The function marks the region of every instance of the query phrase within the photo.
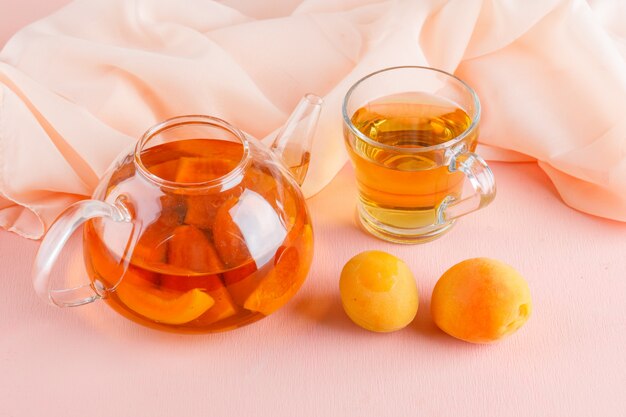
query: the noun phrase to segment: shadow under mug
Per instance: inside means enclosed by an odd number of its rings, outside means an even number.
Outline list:
[[[411,244],[429,241],[438,237],[450,229],[458,218],[486,206],[494,199],[496,192],[495,180],[492,172],[483,159],[474,152],[477,143],[480,105],[477,95],[469,85],[453,75],[437,69],[417,66],[404,66],[383,69],[368,75],[358,81],[348,90],[343,103],[344,137],[347,149],[354,167],[359,191],[358,216],[363,227],[375,236],[388,241]],[[463,187],[468,180],[473,190],[469,196],[463,196]]]

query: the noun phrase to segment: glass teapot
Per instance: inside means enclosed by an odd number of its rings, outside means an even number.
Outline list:
[[[59,216],[46,235],[38,252],[33,270],[34,287],[39,296],[57,306],[78,306],[102,299],[123,316],[146,326],[163,330],[191,333],[222,331],[252,323],[279,309],[297,292],[306,277],[312,260],[313,238],[310,217],[299,188],[307,172],[310,146],[321,108],[321,98],[308,93],[300,102],[269,148],[221,119],[207,116],[185,116],[169,119],[149,129],[131,151],[121,155],[101,180],[91,199],[75,203]],[[90,283],[64,289],[55,288],[52,268],[67,240],[83,225],[83,256]]]

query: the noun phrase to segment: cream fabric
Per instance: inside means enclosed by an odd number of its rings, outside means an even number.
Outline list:
[[[148,127],[166,118],[183,114],[211,114],[225,119],[258,138],[271,137],[303,94],[312,91],[326,98],[304,190],[308,196],[320,191],[347,161],[342,140],[341,101],[349,86],[367,73],[394,65],[427,65],[453,72],[475,87],[484,105],[480,139],[486,156],[502,160],[537,160],[568,205],[595,215],[626,221],[626,4],[616,0],[531,0],[425,0],[415,1],[335,0],[283,1],[278,2],[186,0],[79,0],[18,32],[0,53],[0,225],[27,237],[39,238],[64,206],[89,195],[116,155],[139,138]]]

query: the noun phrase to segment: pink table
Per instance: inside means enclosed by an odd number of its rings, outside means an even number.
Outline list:
[[[0,335],[0,416],[173,416],[219,415],[340,416],[472,416],[622,416],[626,407],[626,355],[626,225],[578,213],[562,204],[545,175],[533,164],[493,164],[500,192],[492,206],[463,220],[443,239],[421,246],[399,246],[378,241],[359,230],[354,223],[354,184],[351,167],[346,167],[329,187],[309,201],[315,224],[316,252],[312,271],[302,290],[283,310],[260,322],[233,332],[203,336],[172,335],[145,329],[121,318],[102,302],[75,309],[54,309],[43,304],[33,293],[29,272],[38,244],[0,230]],[[473,345],[457,341],[440,332],[430,320],[429,297],[437,278],[452,264],[477,255],[502,259],[519,269],[529,279],[535,310],[528,324],[512,337],[496,345]],[[384,249],[406,260],[417,278],[421,304],[414,324],[394,334],[374,334],[354,326],[342,312],[337,286],[341,267],[352,255],[367,249]],[[12,0],[0,0],[0,28],[7,21],[25,23],[43,10],[11,11]]]
[[[0,409],[1,416],[50,415],[77,416],[148,415],[152,416],[235,415],[266,415],[451,416],[474,415],[619,416],[625,410],[626,362],[625,357],[626,225],[581,214],[561,204],[543,173],[533,164],[493,164],[500,191],[493,205],[460,223],[443,239],[421,246],[400,246],[377,241],[355,228],[351,168],[346,167],[327,189],[309,201],[316,229],[316,253],[312,271],[302,290],[285,308],[265,320],[233,332],[203,336],[179,336],[147,330],[123,319],[102,303],[65,310],[45,306],[35,297],[28,272],[38,244],[0,231],[0,293],[4,295],[0,313]],[[473,345],[453,340],[434,327],[429,314],[429,295],[439,275],[453,263],[476,255],[500,258],[517,267],[528,278],[533,297],[535,314],[520,332],[496,345]],[[338,275],[344,263],[358,251],[377,248],[405,258],[415,273],[421,295],[417,319],[410,327],[393,334],[374,334],[355,327],[343,313],[338,296]]]

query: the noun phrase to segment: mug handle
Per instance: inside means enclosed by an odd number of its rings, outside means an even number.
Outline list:
[[[45,236],[37,253],[32,272],[34,288],[37,294],[48,303],[61,307],[73,307],[90,303],[102,297],[89,283],[76,287],[64,289],[51,289],[50,275],[52,268],[57,261],[62,249],[74,232],[88,220],[99,217],[108,218],[118,222],[131,222],[131,216],[128,210],[124,205],[120,196],[114,205],[98,200],[82,200],[71,205],[57,218]]]
[[[472,195],[462,199],[457,199],[451,196],[447,196],[442,202],[438,208],[437,213],[437,224],[443,224],[451,221],[482,208],[489,204],[495,198],[496,192],[496,187],[494,175],[484,159],[477,154],[472,152],[468,152],[462,147],[461,149],[453,150],[448,167],[449,172],[462,172],[467,178],[474,189],[474,193]]]

